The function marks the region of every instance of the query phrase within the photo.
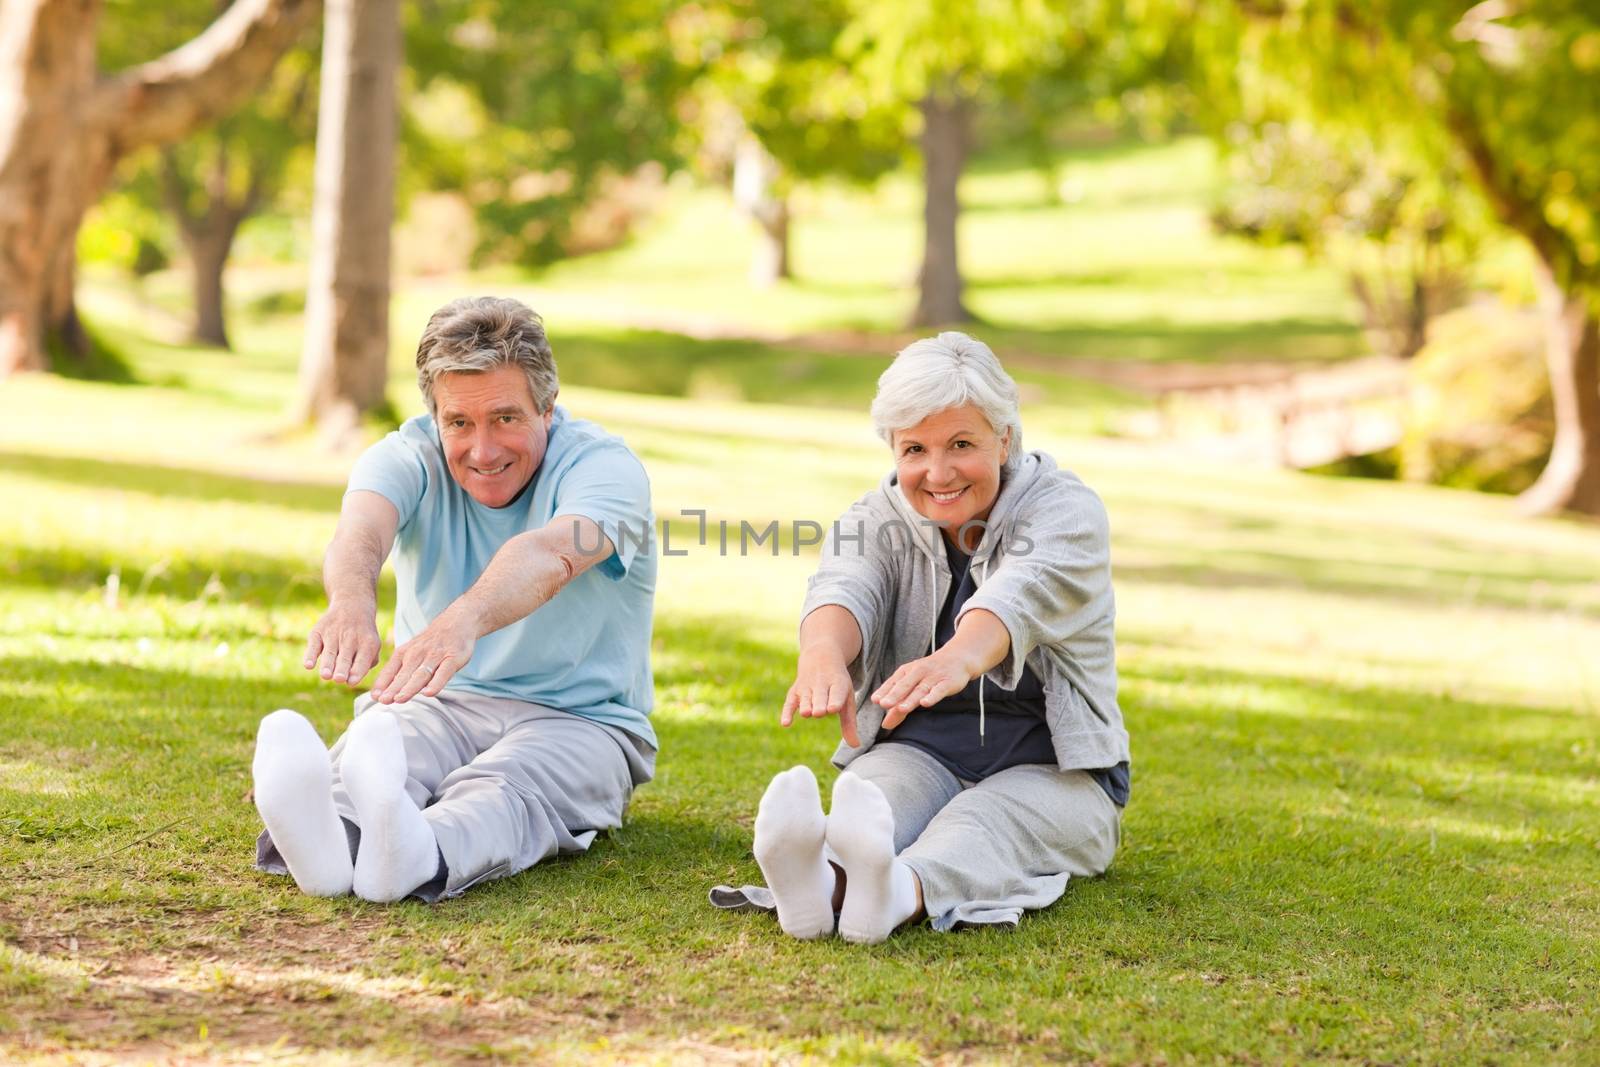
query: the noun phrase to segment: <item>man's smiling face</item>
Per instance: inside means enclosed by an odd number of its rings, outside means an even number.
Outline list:
[[[525,373],[516,366],[501,366],[486,372],[452,372],[441,375],[433,384],[436,418],[448,468],[453,477],[472,498],[487,507],[500,508],[514,500],[535,474],[545,454],[553,409],[542,414],[537,411]]]

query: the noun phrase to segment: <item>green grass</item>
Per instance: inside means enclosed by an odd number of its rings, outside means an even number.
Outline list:
[[[308,435],[280,433],[300,332],[291,308],[240,314],[237,356],[174,344],[161,279],[144,305],[100,282],[84,304],[133,371],[131,385],[22,377],[0,389],[0,739],[0,1061],[386,1062],[807,1060],[879,1063],[947,1061],[1592,1063],[1600,1052],[1600,821],[1599,528],[1516,517],[1507,501],[1458,492],[1207,465],[1154,447],[1088,436],[1133,399],[1043,368],[1025,374],[1027,435],[1103,494],[1112,517],[1122,702],[1134,746],[1134,794],[1116,864],[1011,932],[906,930],[878,948],[789,941],[768,917],[713,912],[705,890],[759,879],[749,844],[755,805],[772,772],[803,761],[831,780],[827,724],[778,729],[774,715],[793,670],[795,617],[814,555],[719,556],[711,546],[662,562],[654,647],[661,770],[636,796],[627,826],[591,849],[433,907],[309,899],[249,866],[257,820],[248,796],[253,729],[267,710],[296,706],[331,740],[348,718],[350,693],[317,683],[298,666],[306,631],[321,609],[318,567],[352,455],[325,456]],[[705,508],[712,522],[828,520],[877,480],[888,460],[864,413],[881,358],[745,340],[702,340],[594,317],[573,328],[551,315],[568,406],[625,436],[649,467],[658,511],[685,545],[683,508]],[[1087,310],[1068,289],[992,281],[1062,271],[1040,249],[979,270],[986,315],[1015,292],[1041,301],[1016,313],[1033,353],[1077,332],[1134,337],[1157,360],[1213,354],[1200,339],[1234,329],[1265,359],[1298,355],[1277,333],[1342,322],[1335,285],[1309,274],[1230,266],[1240,305],[1169,302],[1191,272],[1145,249]],[[741,293],[718,321],[805,331],[851,321],[887,338],[905,294],[870,282],[892,257],[873,235],[853,273],[778,312]],[[1182,169],[1187,141],[1148,158],[1114,148],[1084,156],[1082,200],[1048,217],[1092,228],[1098,209],[1160,212],[1205,190]],[[661,236],[542,278],[558,308],[610,286],[673,306],[716,310],[712,284],[672,277]],[[801,262],[850,261],[850,234],[905,225],[906,199],[892,188],[814,223]],[[420,406],[401,368],[426,311],[476,278],[407,284],[396,304],[396,399],[407,414]],[[969,186],[977,233],[1038,192],[1033,175],[981,167]],[[704,249],[727,287],[743,258],[708,240]],[[282,281],[248,272],[240,279],[279,292]]]
[[[828,728],[777,729],[772,718],[793,666],[792,624],[812,557],[722,557],[700,548],[663,566],[655,646],[662,773],[637,795],[628,826],[581,857],[554,862],[438,907],[310,900],[248,866],[256,819],[246,794],[253,725],[271,707],[300,707],[330,739],[348,716],[348,695],[312,682],[296,663],[318,609],[317,556],[331,526],[344,462],[323,460],[300,478],[253,476],[252,406],[172,390],[31,379],[7,384],[20,418],[0,432],[0,519],[0,853],[12,890],[0,904],[3,1055],[237,1058],[273,1054],[343,1062],[513,1057],[689,1059],[715,1054],[900,1062],[932,1057],[1107,1061],[1250,1060],[1584,1062],[1594,1057],[1600,900],[1596,887],[1600,672],[1585,654],[1600,638],[1599,530],[1513,518],[1504,502],[1449,492],[1209,468],[1115,442],[1033,435],[1104,492],[1115,526],[1124,709],[1135,740],[1135,794],[1118,863],[1012,933],[906,931],[878,949],[789,942],[766,917],[714,913],[703,900],[710,884],[758,879],[748,846],[755,803],[769,775],[798,761],[823,769]],[[863,415],[570,389],[569,404],[624,434],[648,461],[661,515],[704,506],[714,519],[828,518],[876,478],[885,461]],[[44,428],[74,410],[89,422],[65,440]],[[188,462],[153,459],[188,436]],[[112,422],[110,409],[137,408],[143,421]]]

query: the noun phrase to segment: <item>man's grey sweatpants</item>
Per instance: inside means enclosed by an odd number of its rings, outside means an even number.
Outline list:
[[[655,749],[620,729],[563,711],[527,702],[447,689],[436,698],[419,696],[406,703],[386,706],[400,724],[408,764],[407,791],[433,829],[447,869],[447,878],[426,884],[416,894],[429,901],[456,895],[480,881],[513,875],[557,853],[585,851],[598,832],[618,827],[634,786],[653,777]],[[334,805],[349,827],[356,826],[356,815],[338,769],[346,738],[341,737],[331,751]],[[265,830],[257,844],[257,867],[276,874],[288,872]],[[355,716],[379,706],[365,693],[355,700]],[[352,855],[358,847],[359,828],[351,832]]]
[[[895,818],[895,851],[921,880],[926,911],[935,929],[946,930],[960,924],[1017,923],[1023,910],[1041,909],[1061,897],[1070,877],[1090,877],[1106,871],[1120,841],[1120,811],[1090,774],[1042,765],[1014,766],[975,783],[959,779],[930,755],[910,744],[881,742],[850,763],[846,772],[873,782],[884,792]]]

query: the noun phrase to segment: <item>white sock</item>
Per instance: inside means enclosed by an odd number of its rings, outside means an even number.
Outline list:
[[[832,934],[834,926],[833,898],[837,875],[822,853],[827,823],[820,804],[816,778],[808,767],[797,766],[775,776],[761,800],[755,824],[754,852],[768,887],[775,897],[780,927],[795,938],[812,939]]]
[[[916,876],[909,866],[895,858],[893,813],[881,789],[874,783],[845,771],[835,782],[832,808],[827,820],[826,840],[846,872],[846,888],[839,921],[839,933],[845,940],[861,943],[883,942],[897,927],[917,913]]]
[[[291,709],[280,709],[264,717],[259,726],[253,769],[255,803],[275,847],[284,860],[300,890],[314,896],[340,896],[351,892],[353,873],[346,830],[332,800],[329,752],[308,720]]]
[[[397,721],[391,712],[373,709],[358,716],[348,729],[341,764],[342,779],[356,810],[361,835],[354,868],[354,893],[368,901],[387,902],[400,900],[434,877],[438,869],[438,847],[433,831],[405,789],[407,766],[402,735]]]

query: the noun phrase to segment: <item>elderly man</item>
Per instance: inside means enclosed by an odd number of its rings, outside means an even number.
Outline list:
[[[376,589],[382,562],[396,549],[396,648],[369,691],[355,700],[355,719],[330,754],[306,719],[288,709],[271,713],[260,724],[254,765],[255,799],[265,826],[257,845],[258,868],[292,875],[303,892],[328,896],[351,893],[372,901],[451,897],[482,880],[512,875],[556,853],[585,850],[597,832],[619,826],[633,787],[652,777],[656,752],[649,653],[656,561],[650,549],[652,522],[647,474],[621,440],[555,406],[559,380],[540,317],[513,299],[456,300],[433,315],[417,348],[418,381],[428,409],[364,453],[353,471],[323,568],[329,607],[312,629],[303,666],[334,682],[355,686],[380,659]]]

